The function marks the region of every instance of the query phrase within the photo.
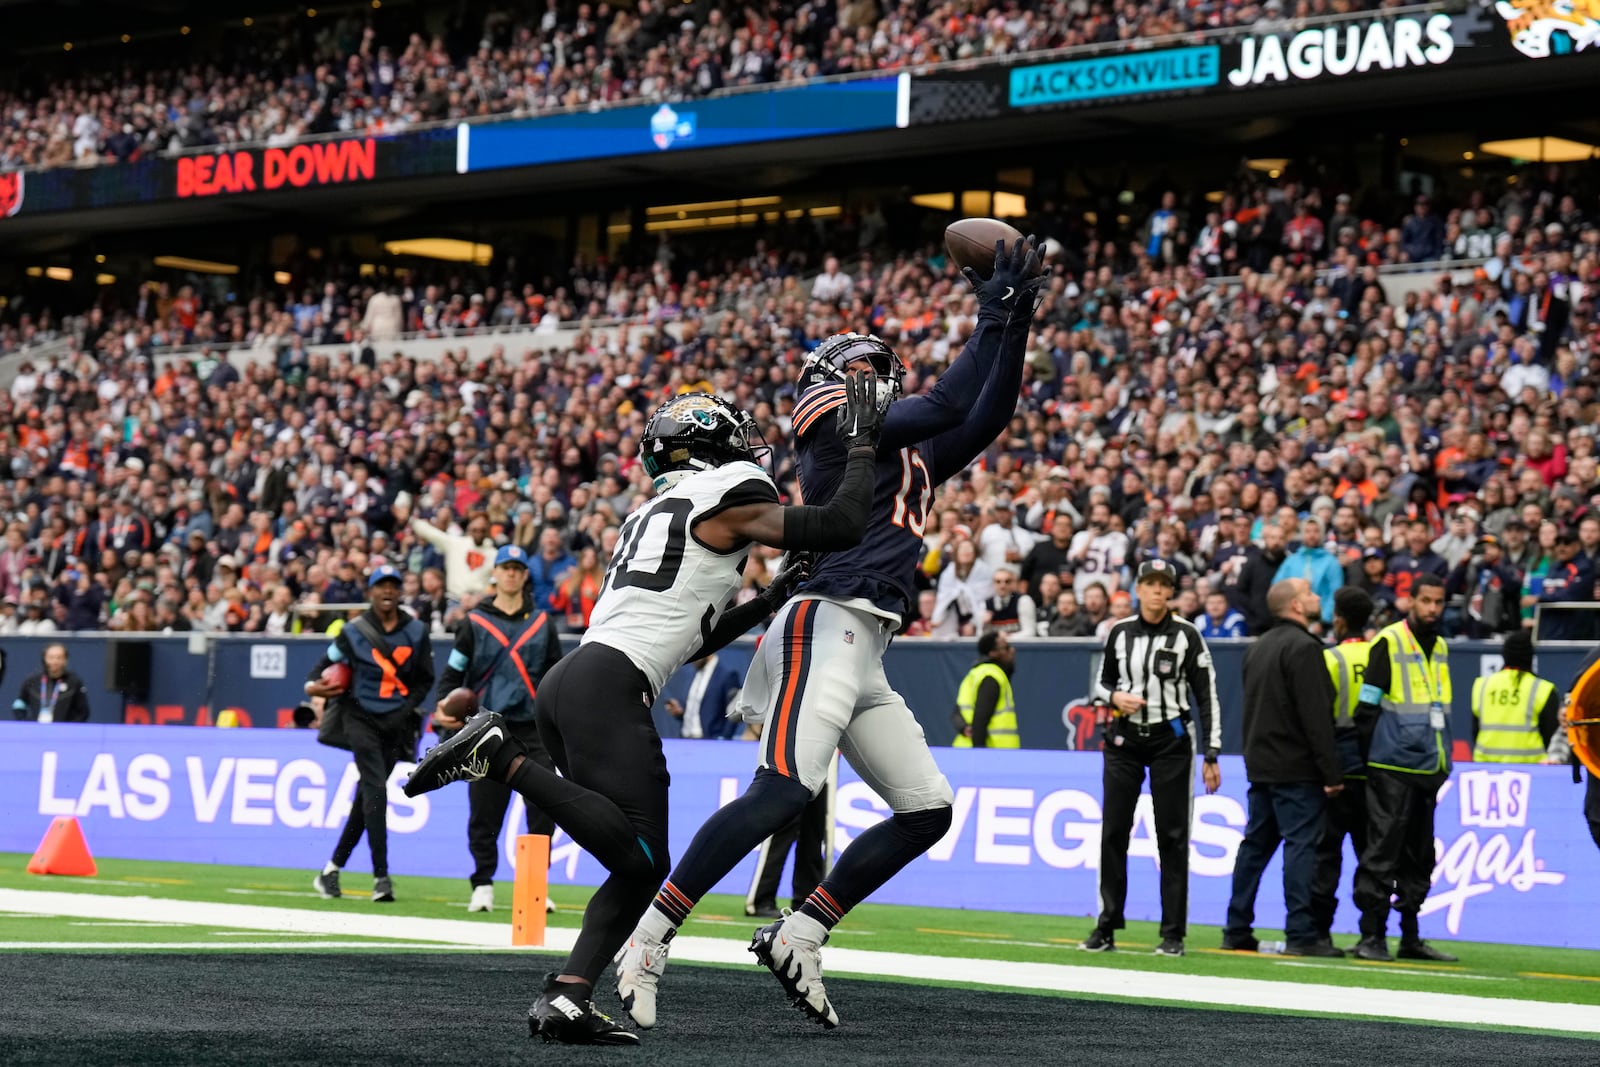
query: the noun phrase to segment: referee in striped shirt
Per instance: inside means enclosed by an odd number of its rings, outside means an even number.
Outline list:
[[[1114,951],[1116,930],[1123,928],[1127,885],[1127,856],[1137,803],[1148,768],[1160,864],[1161,942],[1155,953],[1165,956],[1183,956],[1186,931],[1193,764],[1196,746],[1204,752],[1203,777],[1207,793],[1214,793],[1222,783],[1218,762],[1221,731],[1212,658],[1197,628],[1167,608],[1177,583],[1172,564],[1158,558],[1141,564],[1135,581],[1140,613],[1116,624],[1107,637],[1096,695],[1100,702],[1111,704],[1113,717],[1106,730],[1103,751],[1103,819],[1099,878],[1101,909],[1096,930],[1078,947],[1087,951]]]

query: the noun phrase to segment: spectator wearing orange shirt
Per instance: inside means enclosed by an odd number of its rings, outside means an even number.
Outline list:
[[[568,633],[581,634],[586,630],[594,608],[599,598],[605,575],[595,547],[584,547],[579,554],[577,565],[568,573],[551,598],[551,607],[565,615],[565,628]]]

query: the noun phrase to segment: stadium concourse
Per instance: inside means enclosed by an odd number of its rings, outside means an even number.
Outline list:
[[[1017,0],[999,4],[923,0],[771,3],[735,11],[706,3],[558,4],[554,1],[521,9],[491,4],[466,4],[425,16],[376,3],[356,16],[348,9],[247,18],[222,26],[217,15],[197,15],[196,33],[164,34],[145,68],[119,60],[113,71],[93,55],[67,53],[27,71],[31,83],[0,93],[0,169],[126,161],[154,153],[251,142],[286,145],[303,136],[336,132],[395,132],[423,123],[495,115],[524,115],[599,102],[684,100],[728,87],[789,83],[830,74],[923,67],[944,61],[1158,37],[1206,29],[1269,24],[1283,12],[1280,0],[1187,4],[1163,0],[1123,5]],[[1300,0],[1293,15],[1305,17],[1379,6],[1367,0]],[[67,36],[99,36],[81,24],[67,28]]]
[[[402,566],[408,606],[443,631],[461,608],[447,598],[442,554],[408,520],[460,533],[480,513],[489,538],[548,554],[540,596],[570,630],[586,621],[582,584],[605,567],[618,524],[649,491],[634,450],[646,414],[674,392],[713,388],[753,412],[771,444],[780,485],[788,484],[794,379],[807,350],[834,330],[873,330],[895,345],[910,367],[909,390],[927,389],[975,321],[969,291],[933,240],[943,216],[907,219],[884,204],[823,227],[809,222],[690,248],[663,242],[642,263],[579,261],[557,278],[467,267],[381,287],[330,264],[327,279],[235,299],[200,286],[141,286],[136,302],[45,314],[9,309],[11,342],[54,340],[56,355],[21,362],[0,404],[1,515],[0,632],[101,629],[296,632],[332,621],[294,609],[361,600],[358,576],[380,559]],[[1039,634],[1089,636],[1130,607],[1117,594],[1140,559],[1167,558],[1184,578],[1179,610],[1196,617],[1216,590],[1214,625],[1256,632],[1264,622],[1261,593],[1284,559],[1324,581],[1363,584],[1391,609],[1423,569],[1451,578],[1447,632],[1486,636],[1531,623],[1566,529],[1582,542],[1572,565],[1593,577],[1600,554],[1593,406],[1600,377],[1600,226],[1589,172],[1551,165],[1519,183],[1469,188],[1441,205],[1243,169],[1219,200],[1157,192],[1142,206],[1116,198],[1129,223],[1038,203],[1026,228],[1059,237],[1015,421],[974,468],[942,489],[928,516],[923,611],[912,633],[970,634],[982,625],[996,567],[1020,568]],[[574,342],[520,349],[514,331],[490,355],[467,358],[464,338],[478,328],[531,326]],[[402,331],[464,343],[437,361],[409,359]],[[1379,268],[1444,260],[1420,285]],[[1500,582],[1502,611],[1471,604],[1487,574]],[[560,328],[613,316],[633,324],[604,334]],[[1499,570],[1484,570],[1481,536],[1501,538]],[[1559,595],[1589,601],[1594,582],[1578,580]],[[744,597],[767,580],[764,566],[750,567]],[[261,362],[227,362],[230,346],[243,345]],[[163,348],[200,342],[175,360]]]

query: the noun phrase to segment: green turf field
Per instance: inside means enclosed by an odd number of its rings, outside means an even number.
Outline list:
[[[1216,927],[1192,926],[1185,960],[1158,960],[1149,953],[1157,940],[1154,924],[1134,923],[1120,936],[1118,953],[1097,955],[1074,951],[1091,924],[1080,918],[864,904],[834,932],[833,945],[877,951],[1148,970],[1180,970],[1188,974],[1452,993],[1547,1002],[1600,1004],[1600,954],[1584,951],[1455,942],[1448,947],[1462,957],[1460,964],[1371,964],[1350,960],[1297,960],[1222,952]],[[371,877],[356,873],[345,875],[345,899],[325,902],[310,888],[310,872],[105,859],[95,878],[42,877],[25,874],[26,855],[0,853],[0,888],[79,892],[320,910],[357,909],[366,914],[379,907],[366,899]],[[385,940],[325,935],[283,935],[161,923],[89,925],[92,920],[0,914],[0,948],[43,943],[113,943],[132,951],[139,943],[252,946],[276,940],[276,948],[330,949],[404,947]],[[382,907],[388,914],[506,924],[510,883],[496,885],[499,910],[491,915],[468,915],[464,879],[396,877],[397,904]],[[738,897],[707,897],[684,931],[695,936],[747,940],[752,926]],[[559,909],[549,920],[553,927],[577,927],[589,888],[556,886],[551,891]],[[1264,940],[1282,936],[1278,931],[1259,930]]]

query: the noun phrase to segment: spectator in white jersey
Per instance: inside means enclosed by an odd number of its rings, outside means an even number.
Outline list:
[[[1068,561],[1073,566],[1073,589],[1081,599],[1090,585],[1099,583],[1108,594],[1119,590],[1130,547],[1127,534],[1113,528],[1110,505],[1098,499],[1091,507],[1087,528],[1075,534],[1068,552]]]

